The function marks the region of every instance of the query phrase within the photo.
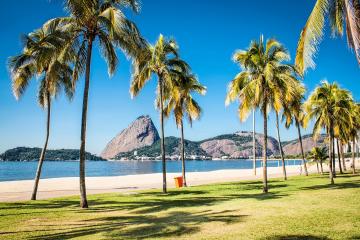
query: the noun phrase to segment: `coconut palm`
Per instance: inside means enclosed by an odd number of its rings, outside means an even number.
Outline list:
[[[172,87],[174,80],[172,75],[173,69],[181,69],[186,71],[189,67],[185,62],[178,58],[178,47],[176,43],[173,39],[166,39],[161,33],[155,45],[148,45],[136,59],[134,62],[134,70],[130,90],[132,97],[137,96],[147,81],[151,79],[152,74],[156,74],[158,78],[157,96],[160,112],[161,136],[161,153],[162,161],[163,183],[163,192],[167,193],[166,172],[165,145],[164,140],[164,102],[167,96],[164,95],[164,90],[172,89]]]
[[[302,162],[304,169],[305,175],[308,176],[307,163],[306,165],[305,155],[303,147],[302,137],[301,130],[301,126],[303,126],[303,121],[304,115],[303,111],[302,102],[304,98],[305,90],[304,86],[298,85],[295,96],[287,103],[284,106],[283,118],[286,120],[285,127],[288,128],[295,122],[296,127],[297,129],[301,152],[302,158]]]
[[[241,50],[236,51],[233,57],[234,61],[238,63],[242,70],[230,83],[228,89],[228,93],[226,99],[226,104],[238,99],[240,103],[238,110],[241,122],[246,119],[250,111],[258,106],[263,116],[264,126],[263,166],[263,193],[268,192],[267,169],[267,118],[271,107],[278,113],[283,105],[284,99],[290,100],[295,91],[295,84],[292,83],[296,80],[288,73],[292,71],[292,67],[283,63],[291,58],[288,52],[276,39],[269,39],[264,43],[262,35],[259,41],[252,41],[249,48],[245,51]]]
[[[40,155],[37,169],[34,181],[33,191],[31,196],[31,200],[36,200],[38,186],[41,175],[42,167],[49,140],[50,130],[51,108],[51,103],[52,99],[59,95],[60,91],[63,89],[70,100],[73,94],[73,90],[71,82],[72,71],[64,57],[59,54],[62,46],[66,40],[67,35],[59,31],[57,24],[51,23],[45,23],[43,27],[31,33],[23,38],[23,43],[24,47],[22,53],[9,59],[9,65],[11,73],[12,83],[12,90],[17,100],[23,95],[29,84],[30,80],[37,76],[40,80],[38,92],[38,102],[41,108],[47,108],[46,135],[45,142]]]
[[[170,90],[170,94],[165,95],[164,99],[167,103],[164,108],[165,116],[169,117],[172,111],[174,116],[177,127],[180,128],[181,136],[181,149],[182,171],[183,183],[186,188],[187,184],[186,179],[185,158],[184,130],[183,123],[184,116],[188,121],[191,127],[193,121],[199,118],[201,114],[201,109],[197,102],[193,98],[191,93],[196,92],[202,95],[206,94],[206,87],[200,84],[197,78],[192,74],[179,68],[177,70],[176,68],[171,70],[171,74],[173,79],[172,89]]]
[[[72,34],[72,38],[65,45],[64,53],[70,49],[76,49],[76,57],[74,67],[73,81],[76,82],[79,76],[85,71],[85,82],[83,96],[82,116],[81,125],[80,165],[80,193],[81,197],[80,204],[81,208],[87,208],[88,204],[86,195],[85,174],[86,129],[87,123],[88,99],[90,84],[90,77],[92,54],[93,48],[98,44],[102,55],[108,66],[108,73],[111,77],[117,67],[118,61],[115,49],[117,47],[121,48],[126,55],[131,57],[135,57],[144,44],[144,40],[141,37],[134,23],[130,21],[126,18],[122,8],[130,7],[136,13],[139,9],[139,3],[135,0],[94,0],[90,1],[76,0],[66,0],[66,8],[71,16],[62,18],[57,18],[53,20],[62,24],[64,32],[68,32]]]
[[[358,62],[360,63],[360,2],[357,0],[316,0],[314,7],[300,35],[300,38],[298,44],[296,56],[296,64],[302,74],[309,67],[314,68],[315,64],[313,60],[324,33],[325,19],[328,17],[330,21],[332,36],[343,35],[345,26],[348,46],[354,50]]]
[[[330,163],[329,165],[330,169],[329,174],[331,184],[334,184],[333,173],[333,163],[332,154],[334,146],[333,147],[334,132],[339,125],[335,125],[335,119],[340,119],[345,122],[346,121],[352,126],[353,122],[351,115],[352,97],[350,93],[346,90],[342,89],[335,83],[329,83],[326,81],[322,81],[321,85],[316,88],[311,94],[305,104],[304,103],[306,114],[304,120],[305,126],[307,125],[310,119],[315,119],[315,123],[313,131],[313,134],[316,138],[318,136],[322,129],[325,129],[329,139],[329,159]]]
[[[309,155],[309,159],[312,159],[317,165],[317,170],[319,174],[319,164],[320,166],[320,171],[322,175],[323,173],[323,163],[327,158],[328,157],[327,155],[326,148],[314,147],[311,151]]]

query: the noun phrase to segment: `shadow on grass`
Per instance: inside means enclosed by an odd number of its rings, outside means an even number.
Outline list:
[[[202,223],[209,222],[216,222],[229,224],[241,221],[247,216],[243,215],[233,215],[229,214],[229,211],[215,212],[206,211],[195,213],[178,211],[174,212],[170,212],[164,216],[146,215],[136,215],[114,216],[90,219],[85,221],[86,223],[86,227],[71,227],[62,229],[62,232],[46,234],[45,236],[38,236],[30,238],[31,239],[47,240],[54,239],[68,239],[80,237],[90,236],[94,234],[98,234],[103,237],[110,239],[122,239],[126,238],[131,239],[139,239],[165,237],[175,237],[185,234],[189,234],[198,232]]]
[[[340,183],[336,183],[336,179],[335,182],[335,184],[326,184],[316,185],[305,187],[299,188],[302,190],[313,190],[330,189],[344,189],[355,188],[359,188],[360,186],[360,182],[359,180],[351,182]],[[338,178],[340,178],[339,176]]]
[[[306,235],[279,235],[281,236],[277,236],[262,238],[262,240],[330,240],[330,238],[322,236]]]

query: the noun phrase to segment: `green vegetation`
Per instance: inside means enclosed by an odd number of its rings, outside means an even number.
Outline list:
[[[50,132],[51,106],[52,99],[56,98],[63,88],[69,100],[73,97],[74,89],[71,80],[73,72],[71,68],[66,54],[61,56],[59,54],[59,49],[66,41],[69,37],[69,33],[62,33],[58,27],[58,23],[52,22],[46,24],[41,28],[24,37],[22,53],[9,59],[9,67],[11,71],[12,87],[14,94],[17,100],[23,95],[29,84],[30,80],[35,78],[36,76],[41,78],[38,94],[38,102],[41,107],[47,109],[46,136],[44,146],[39,156],[39,160],[35,178],[33,191],[31,199],[36,201],[37,189],[41,174],[42,166],[48,144]]]
[[[236,100],[239,101],[238,113],[241,121],[245,121],[251,111],[258,108],[263,116],[263,125],[264,129],[263,142],[263,192],[268,192],[267,175],[267,167],[268,115],[273,109],[277,115],[277,127],[278,125],[278,115],[280,111],[304,91],[304,87],[296,77],[296,72],[293,66],[285,62],[290,61],[290,55],[288,51],[280,42],[275,39],[269,39],[265,42],[261,34],[259,41],[254,40],[250,44],[249,48],[245,50],[237,50],[233,56],[233,60],[240,66],[241,70],[229,84],[225,104],[227,105]],[[279,131],[278,132],[278,142],[283,164],[283,169],[284,179],[286,179],[286,172]],[[306,166],[304,161],[306,176],[307,174]]]
[[[186,188],[187,185],[186,180],[185,152],[184,125],[184,118],[188,120],[190,126],[192,126],[192,122],[200,118],[202,111],[200,106],[192,96],[194,92],[205,96],[206,91],[206,87],[200,84],[197,78],[191,71],[190,67],[183,68],[177,67],[173,68],[171,73],[173,77],[172,84],[168,88],[167,93],[164,97],[165,107],[164,106],[165,117],[169,118],[172,112],[174,117],[177,128],[180,128],[181,142],[181,150],[180,152],[182,164],[182,172],[183,184]]]
[[[17,147],[6,151],[0,155],[0,159],[3,161],[34,161],[39,160],[39,157],[43,149],[38,148]],[[46,150],[46,156],[45,161],[56,161],[75,160],[79,160],[79,150],[75,149],[61,149],[57,150]],[[104,160],[102,158],[87,152],[86,153],[86,160]]]
[[[324,34],[325,20],[328,19],[331,27],[332,36],[343,36],[345,28],[348,46],[355,51],[354,52],[359,64],[360,62],[360,27],[359,23],[360,15],[360,2],[356,0],[316,0],[312,11],[302,30],[298,44],[295,62],[297,67],[302,74],[306,71],[307,68],[315,68],[314,57],[319,48],[320,43]]]
[[[153,144],[153,145],[140,148],[136,150],[124,153],[120,153],[116,158],[117,159],[124,157],[130,158],[134,156],[134,152],[136,151],[138,156],[146,156],[155,158],[156,157],[160,156],[161,152],[160,147],[160,139]],[[172,137],[166,137],[165,140],[165,150],[167,154],[172,155],[180,155],[181,144],[181,140],[180,138]],[[185,152],[189,155],[196,155],[200,156],[203,155],[209,157],[206,152],[201,149],[198,142],[188,141],[190,140],[185,140],[184,142],[185,148]]]
[[[78,208],[78,197],[62,198],[44,201],[13,203],[0,203],[0,229],[1,239],[35,239],[39,240],[52,239],[217,239],[271,239],[275,240],[288,239],[340,239],[360,239],[360,176],[347,174],[337,177],[337,185],[328,185],[328,177],[320,175],[311,175],[307,177],[291,177],[285,182],[279,179],[269,182],[271,193],[266,194],[260,193],[262,186],[261,181],[250,181],[193,187],[178,190],[173,188],[166,194],[156,191],[144,191],[131,194],[106,194],[89,196],[90,209],[84,210]]]

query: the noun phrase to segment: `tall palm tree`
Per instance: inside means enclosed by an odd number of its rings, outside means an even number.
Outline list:
[[[130,90],[132,97],[137,96],[147,81],[151,79],[152,74],[156,74],[158,78],[157,96],[160,112],[161,136],[161,153],[162,161],[163,183],[163,192],[167,193],[166,172],[165,145],[164,140],[164,102],[167,96],[164,96],[164,90],[172,89],[172,87],[174,80],[172,74],[172,69],[188,69],[188,66],[185,62],[178,58],[178,47],[176,43],[173,39],[165,39],[161,33],[155,45],[148,45],[136,59],[134,62],[134,70]]]
[[[323,174],[323,163],[327,158],[328,157],[326,152],[326,148],[314,147],[311,151],[309,155],[309,158],[316,162],[318,171],[319,173],[319,169],[318,165],[320,165],[321,174]]]
[[[345,122],[346,120],[351,126],[353,123],[351,116],[352,97],[350,93],[346,90],[342,89],[335,83],[329,83],[326,81],[322,81],[321,85],[316,88],[311,94],[305,104],[305,110],[307,114],[304,119],[305,126],[307,125],[310,119],[315,119],[315,123],[313,131],[313,135],[316,137],[318,136],[321,130],[325,128],[329,139],[329,162],[330,160],[329,168],[330,166],[329,175],[331,184],[334,184],[333,173],[333,158],[332,154],[334,146],[333,141],[335,135],[334,132],[339,125],[335,125],[335,119],[340,119]]]
[[[12,83],[12,90],[17,100],[23,95],[29,84],[30,80],[37,76],[41,79],[38,91],[38,102],[41,107],[47,109],[46,133],[45,142],[41,152],[35,177],[31,200],[36,200],[38,186],[41,175],[42,167],[49,140],[50,130],[51,108],[51,100],[59,94],[63,88],[68,98],[71,99],[73,95],[73,90],[71,82],[72,70],[64,57],[59,55],[62,45],[66,40],[67,35],[59,31],[57,24],[51,23],[45,23],[43,27],[31,33],[23,38],[23,43],[24,47],[22,53],[9,59],[9,65],[11,73]]]
[[[345,25],[348,46],[354,50],[358,63],[360,63],[360,2],[357,0],[316,0],[315,5],[300,35],[300,38],[298,44],[296,56],[296,64],[302,74],[309,67],[314,68],[315,64],[313,59],[324,34],[325,19],[328,17],[330,21],[332,35],[335,36],[339,35],[342,36],[344,31],[344,27]]]
[[[285,104],[283,115],[283,117],[286,121],[285,126],[287,128],[289,128],[292,124],[294,121],[297,129],[301,152],[302,158],[302,164],[304,168],[305,175],[308,176],[307,163],[306,165],[305,155],[303,147],[302,137],[300,125],[301,127],[303,124],[304,113],[303,112],[302,102],[304,98],[305,91],[305,87],[300,85],[299,85],[296,92],[295,96],[289,102]]]
[[[172,69],[172,77],[174,80],[172,86],[171,93],[165,96],[164,99],[167,103],[164,109],[165,115],[167,117],[169,117],[172,111],[173,113],[177,127],[180,128],[181,136],[181,149],[182,171],[183,182],[185,187],[187,186],[186,178],[185,159],[184,129],[183,124],[183,119],[185,116],[191,126],[193,121],[199,118],[201,114],[201,109],[197,102],[193,98],[191,93],[196,92],[202,95],[206,94],[206,87],[200,84],[197,78],[192,74],[179,68],[178,69],[174,68],[176,69]]]
[[[289,65],[283,63],[290,59],[288,51],[276,39],[268,39],[265,44],[262,35],[258,41],[252,41],[249,48],[245,51],[241,50],[236,51],[233,57],[234,61],[238,63],[242,70],[230,83],[228,89],[228,93],[226,99],[226,104],[239,99],[240,104],[238,109],[240,121],[246,119],[250,111],[258,106],[263,116],[264,126],[263,170],[263,193],[268,192],[267,169],[267,118],[271,107],[278,113],[283,105],[284,99],[290,100],[295,92],[296,81],[290,73],[294,69]]]
[[[107,63],[109,76],[113,75],[118,63],[115,47],[119,47],[128,56],[135,57],[143,46],[145,42],[140,35],[134,23],[127,19],[122,9],[128,7],[136,13],[139,9],[139,5],[137,0],[94,0],[90,1],[76,0],[66,0],[66,8],[71,16],[62,18],[57,18],[52,21],[59,21],[63,26],[64,32],[70,32],[72,37],[65,46],[64,53],[70,49],[75,49],[76,53],[76,57],[74,65],[73,81],[75,82],[81,74],[85,71],[85,82],[83,96],[82,116],[81,125],[80,165],[80,193],[81,197],[80,204],[81,208],[87,208],[88,204],[86,195],[85,174],[86,129],[87,125],[88,97],[90,85],[90,75],[92,55],[92,51],[96,43],[99,45],[101,54]]]

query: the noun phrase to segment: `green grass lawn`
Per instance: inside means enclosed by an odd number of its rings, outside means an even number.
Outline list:
[[[329,180],[326,176],[292,177],[286,182],[279,179],[270,181],[270,194],[261,194],[261,181],[247,181],[232,183],[194,187],[179,190],[171,189],[169,193],[165,195],[157,191],[144,191],[129,195],[113,194],[89,195],[90,208],[83,210],[78,207],[78,197],[65,198],[43,201],[0,204],[0,239],[135,239],[290,239],[360,239],[360,176],[346,175],[336,177],[336,185],[332,186],[328,185]]]

